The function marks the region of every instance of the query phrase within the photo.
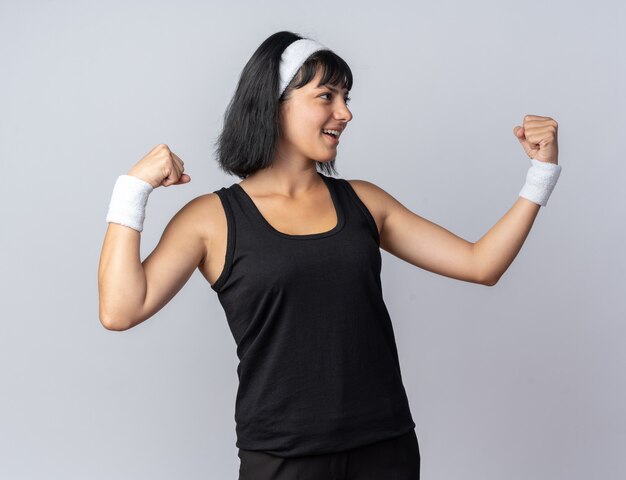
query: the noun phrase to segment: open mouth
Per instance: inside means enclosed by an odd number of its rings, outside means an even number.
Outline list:
[[[333,143],[339,143],[338,135],[336,135],[327,131],[322,131],[322,133],[326,136],[330,138]]]

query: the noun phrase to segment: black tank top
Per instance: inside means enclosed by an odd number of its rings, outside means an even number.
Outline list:
[[[224,269],[211,288],[217,293],[237,346],[239,384],[235,408],[237,447],[244,450],[258,450],[282,457],[335,453],[402,435],[415,428],[402,380],[392,323],[382,297],[380,240],[374,218],[346,180],[327,176],[318,172],[329,190],[338,220],[335,227],[325,232],[303,235],[292,235],[279,232],[267,222],[248,195],[237,183],[214,192],[220,197],[227,219],[227,246]]]

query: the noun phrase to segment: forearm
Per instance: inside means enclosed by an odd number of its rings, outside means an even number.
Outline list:
[[[517,201],[501,219],[481,238],[474,245],[474,253],[484,278],[494,285],[508,268],[517,255],[528,235],[541,206],[523,197],[518,197]]]
[[[144,269],[140,259],[140,233],[128,227],[114,223],[110,223],[107,229],[100,259],[98,275],[99,297],[99,313],[101,322],[106,328],[114,330],[122,330],[126,328],[134,312],[141,311],[145,298],[146,288],[146,278]]]

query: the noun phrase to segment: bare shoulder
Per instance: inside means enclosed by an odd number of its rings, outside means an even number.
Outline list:
[[[204,244],[204,252],[200,263],[200,267],[204,263],[212,243],[215,239],[225,232],[226,226],[226,216],[219,196],[212,192],[195,197],[182,207],[176,216],[180,216],[188,231],[199,237]]]
[[[386,216],[388,201],[390,197],[388,193],[383,189],[370,181],[358,179],[351,179],[347,181],[352,187],[359,198],[371,213],[377,225],[380,234]]]
[[[211,192],[196,197],[188,203],[189,207],[200,217],[209,220],[212,218],[219,217],[223,210],[221,201],[219,197],[216,193]]]
[[[207,193],[196,197],[189,201],[182,207],[179,213],[185,217],[185,221],[191,226],[200,230],[204,231],[210,226],[211,222],[219,218],[222,211],[221,201],[216,193]]]

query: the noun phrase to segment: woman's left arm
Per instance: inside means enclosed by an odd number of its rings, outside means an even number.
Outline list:
[[[370,182],[359,180],[350,181],[369,210],[375,213],[380,232],[380,247],[395,256],[425,270],[459,280],[493,286],[508,268],[521,248],[532,226],[541,205],[545,205],[555,178],[553,166],[546,168],[540,164],[530,168],[526,183],[513,207],[478,241],[474,243],[461,238],[445,228],[412,212],[386,191]],[[527,153],[533,160],[557,164],[558,150],[556,139],[556,123],[552,118],[527,115],[524,119],[523,127],[515,126],[514,133]]]
[[[483,237],[474,244],[474,252],[476,261],[483,273],[483,277],[488,279],[488,285],[495,285],[514,260],[528,235],[541,206],[523,197],[519,197],[511,208]]]
[[[479,264],[492,285],[496,283],[508,268],[516,257],[528,235],[541,206],[547,203],[546,192],[549,196],[550,191],[541,193],[537,196],[532,188],[526,187],[520,192],[523,196],[532,191],[533,195],[527,195],[535,201],[520,196],[512,207],[483,237],[474,244],[475,255]],[[529,157],[540,162],[558,165],[558,125],[556,121],[549,117],[526,115],[522,127],[516,126],[513,132]],[[539,197],[543,198],[543,204],[535,203]]]

